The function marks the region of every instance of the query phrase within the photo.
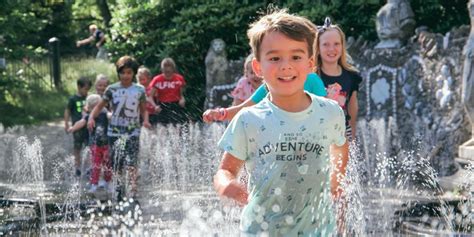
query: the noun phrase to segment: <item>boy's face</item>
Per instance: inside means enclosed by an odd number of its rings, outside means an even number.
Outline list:
[[[312,57],[309,57],[308,49],[308,45],[306,42],[296,41],[279,32],[271,32],[265,35],[260,46],[260,61],[253,59],[253,67],[256,74],[264,79],[273,97],[278,96],[289,96],[303,91],[303,87],[308,73],[310,73],[314,63]]]
[[[78,94],[82,96],[87,96],[89,89],[90,91],[90,86],[88,85],[84,85],[86,86],[80,87],[78,85]]]
[[[102,95],[105,91],[105,90],[108,85],[108,84],[107,80],[101,80],[97,81],[97,82],[95,86],[95,89],[97,94]]]
[[[121,72],[119,74],[121,84],[125,86],[131,85],[133,81],[134,75],[134,71],[130,68],[123,68]]]
[[[335,29],[330,29],[325,32],[320,36],[319,41],[320,56],[324,64],[325,63],[331,63],[329,64],[337,63],[342,54],[342,41],[338,31]]]

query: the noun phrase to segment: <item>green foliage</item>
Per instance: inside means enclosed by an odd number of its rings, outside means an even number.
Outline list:
[[[123,3],[119,11],[114,11],[112,34],[114,41],[109,48],[115,58],[127,54],[131,54],[139,59],[141,63],[151,68],[155,73],[159,73],[159,63],[165,57],[172,57],[177,63],[178,71],[184,75],[188,85],[185,94],[187,101],[187,109],[196,119],[200,116],[204,95],[205,73],[204,60],[211,41],[216,38],[222,38],[227,44],[226,50],[230,59],[239,59],[248,54],[249,50],[246,35],[247,25],[254,20],[255,14],[262,5],[258,4],[241,4],[229,1],[221,1],[207,4],[183,4],[178,2],[166,4],[147,2],[135,7],[133,3]]]
[[[49,85],[44,85],[33,81],[40,78],[20,78],[16,75],[9,75],[5,72],[0,73],[0,111],[8,111],[8,113],[3,113],[0,117],[0,122],[5,126],[9,126],[21,124],[32,124],[62,117],[68,96],[77,92],[76,81],[79,77],[84,76],[89,77],[93,82],[98,73],[102,73],[108,76],[111,82],[116,81],[116,75],[114,66],[110,63],[89,59],[70,58],[62,60],[61,75],[64,91],[60,92],[57,91]],[[49,77],[49,75],[44,75],[44,77]],[[91,89],[92,94],[95,89]]]
[[[64,106],[61,101],[65,100],[65,95],[62,94],[51,89],[40,87],[35,84],[27,83],[28,81],[20,80],[3,72],[0,75],[0,111],[8,111],[8,113],[3,113],[0,117],[0,123],[7,127],[20,124],[32,124],[41,121],[50,120],[54,118],[58,118],[64,109]]]
[[[316,24],[322,24],[325,17],[330,16],[336,24],[340,25],[347,35],[357,37],[362,36],[367,40],[374,41],[378,39],[375,29],[375,19],[377,11],[387,2],[383,0],[323,0],[311,1],[307,0],[265,1],[190,1],[144,0],[117,0],[117,4],[114,8],[111,32],[113,40],[109,47],[114,59],[126,54],[135,56],[141,63],[151,68],[153,72],[158,73],[161,59],[168,56],[174,58],[180,71],[185,77],[188,82],[188,88],[186,94],[194,118],[199,118],[204,97],[205,70],[204,61],[211,40],[215,38],[222,38],[227,45],[228,58],[232,60],[243,58],[248,54],[249,48],[246,33],[249,23],[253,22],[263,12],[267,11],[275,6],[281,8],[288,8],[289,12],[298,14],[307,17]],[[465,0],[412,0],[411,5],[415,14],[417,25],[426,25],[435,32],[445,33],[454,26],[468,23],[468,19]]]

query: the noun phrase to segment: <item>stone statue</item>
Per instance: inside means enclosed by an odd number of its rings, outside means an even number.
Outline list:
[[[215,39],[211,41],[211,45],[209,49],[205,59],[206,71],[206,93],[209,93],[212,87],[216,85],[220,85],[227,84],[228,80],[229,80],[228,75],[228,64],[227,55],[225,49],[226,43],[221,39]]]
[[[375,48],[399,48],[406,39],[412,35],[415,25],[414,14],[407,0],[387,0],[387,4],[386,4],[378,11],[376,19],[376,28],[378,36],[380,41]]]
[[[468,4],[469,15],[470,15],[471,28],[469,36],[463,50],[464,61],[463,70],[462,80],[461,101],[463,104],[468,117],[471,124],[471,139],[462,145],[459,149],[459,154],[460,158],[472,160],[474,163],[474,137],[473,139],[474,131],[474,96],[473,92],[474,86],[474,0],[470,0]]]

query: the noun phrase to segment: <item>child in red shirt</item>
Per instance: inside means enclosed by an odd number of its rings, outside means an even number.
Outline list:
[[[184,109],[185,105],[185,99],[183,94],[186,83],[183,76],[176,72],[176,65],[173,59],[169,58],[164,58],[161,63],[161,68],[162,74],[155,76],[150,84],[149,83],[150,92],[148,101],[152,103],[155,109],[155,113],[158,113],[157,121],[162,124],[166,125],[171,123],[172,124],[183,123],[187,121]]]

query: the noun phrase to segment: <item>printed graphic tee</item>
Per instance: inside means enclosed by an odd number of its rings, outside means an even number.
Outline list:
[[[243,209],[240,226],[243,235],[292,236],[326,236],[334,233],[335,224],[329,183],[330,171],[329,148],[331,144],[343,145],[345,141],[344,130],[344,115],[342,109],[333,100],[309,94],[312,100],[311,105],[302,112],[292,113],[280,109],[269,101],[267,97],[255,106],[246,108],[239,112],[229,125],[219,143],[220,147],[239,159],[244,160],[249,174],[248,188],[249,192],[249,203]]]
[[[149,86],[156,89],[157,99],[158,97],[159,102],[170,103],[174,102],[178,102],[181,98],[181,90],[185,87],[186,83],[182,75],[174,73],[171,80],[167,80],[163,74],[157,75],[159,76],[154,77]]]
[[[346,118],[346,125],[349,125],[350,117],[347,110],[350,99],[354,91],[359,91],[359,85],[362,81],[362,77],[358,73],[354,72],[350,72],[343,68],[340,76],[330,76],[321,71],[321,77],[326,88],[327,92],[327,97],[335,101],[343,108]]]
[[[83,115],[82,113],[85,105],[86,100],[86,96],[80,96],[76,94],[76,95],[71,96],[68,101],[68,109],[70,113],[72,124],[73,124],[81,119],[82,119]]]
[[[140,120],[139,104],[146,101],[145,91],[144,87],[136,84],[135,83],[125,89],[119,81],[109,86],[104,93],[103,98],[105,100],[111,105],[112,115],[108,128],[107,135],[113,137],[125,135],[134,136],[139,136],[141,127]]]

